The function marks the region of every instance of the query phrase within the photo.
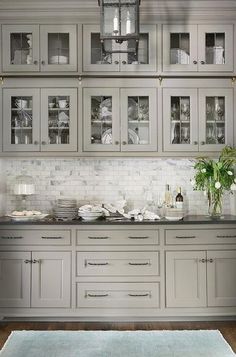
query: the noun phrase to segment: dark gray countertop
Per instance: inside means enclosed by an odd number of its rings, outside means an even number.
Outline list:
[[[205,216],[195,215],[187,216],[183,219],[179,221],[171,221],[164,219],[152,221],[148,220],[142,221],[141,222],[132,220],[124,219],[120,220],[100,219],[93,221],[74,220],[72,221],[57,221],[53,219],[46,219],[39,221],[24,221],[26,222],[14,221],[7,217],[0,217],[0,225],[61,225],[119,225],[123,224],[130,225],[171,225],[175,224],[179,225],[200,224],[236,224],[236,216],[230,215],[225,215],[218,219],[213,219],[209,217]]]

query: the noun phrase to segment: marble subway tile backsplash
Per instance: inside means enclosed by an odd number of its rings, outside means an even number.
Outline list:
[[[36,194],[28,198],[28,208],[49,212],[51,211],[56,199],[62,197],[72,197],[77,199],[79,205],[89,202],[105,202],[114,203],[118,200],[122,199],[126,199],[128,204],[128,209],[137,208],[141,208],[149,203],[150,207],[157,209],[158,204],[163,200],[164,192],[166,183],[170,184],[171,190],[175,191],[179,185],[182,187],[186,204],[186,208],[190,214],[205,214],[207,211],[207,202],[202,192],[194,192],[190,183],[190,179],[194,176],[193,161],[185,159],[144,159],[140,158],[136,159],[127,158],[123,159],[90,159],[86,158],[82,159],[9,159],[0,161],[1,174],[0,181],[0,196],[4,189],[3,207],[6,212],[10,212],[16,208],[18,203],[16,197],[12,192],[14,180],[17,175],[26,174],[30,175],[34,178],[36,186]],[[224,213],[230,213],[230,200],[228,194],[224,201]]]

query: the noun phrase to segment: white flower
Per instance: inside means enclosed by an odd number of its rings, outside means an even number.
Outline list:
[[[236,184],[233,183],[230,188],[232,191],[236,191]]]
[[[206,169],[204,168],[202,169],[201,170],[202,173],[206,173]]]
[[[221,184],[218,180],[215,184],[215,188],[218,189],[220,189],[221,185]]]
[[[230,176],[234,175],[233,174],[233,172],[231,171],[227,171],[227,174]]]
[[[191,179],[190,181],[192,186],[195,186],[196,183],[195,179]]]

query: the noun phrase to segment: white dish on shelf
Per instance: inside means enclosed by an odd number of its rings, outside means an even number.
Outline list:
[[[166,219],[172,221],[178,221],[183,219],[183,215],[182,217],[166,216],[165,217]]]
[[[48,216],[48,214],[44,214],[28,216],[20,216],[8,214],[7,216],[11,218],[12,220],[17,221],[22,221],[20,222],[28,221],[37,220],[41,220]]]

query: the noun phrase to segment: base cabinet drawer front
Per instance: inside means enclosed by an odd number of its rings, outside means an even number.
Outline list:
[[[106,309],[113,308],[160,308],[160,298],[159,300],[160,290],[159,283],[77,283],[77,308],[102,308]]]
[[[150,230],[107,230],[102,231],[98,230],[77,230],[77,245],[141,245],[153,245],[159,244],[159,234],[158,230]]]
[[[77,276],[145,276],[152,275],[159,276],[159,252],[124,252],[77,252]]]
[[[183,252],[166,252],[166,307],[180,307],[184,308],[191,307],[206,307],[207,302],[206,301],[206,251],[200,251],[194,252],[188,251]]]
[[[230,251],[207,251],[207,257],[209,262],[211,262],[207,264],[207,275],[208,297],[208,306],[213,307],[229,306],[236,307],[236,250],[232,250]]]
[[[10,229],[8,230],[0,230],[0,245],[58,245],[71,245],[71,230],[32,230]]]
[[[194,244],[192,245],[199,244],[236,244],[236,226],[235,228],[217,229],[185,229],[165,230],[165,241],[166,245],[189,245]]]
[[[0,307],[25,308],[30,307],[30,286],[31,268],[29,262],[31,258],[31,252],[0,252]]]

